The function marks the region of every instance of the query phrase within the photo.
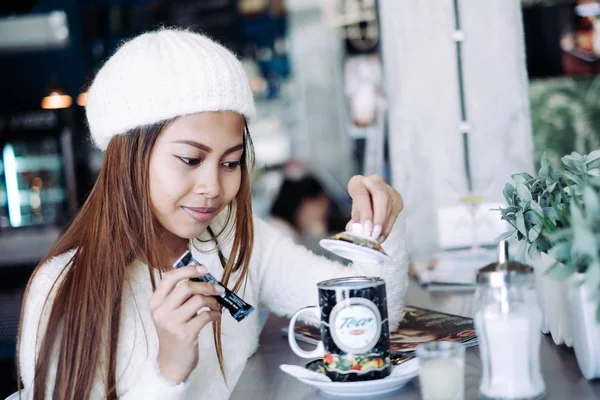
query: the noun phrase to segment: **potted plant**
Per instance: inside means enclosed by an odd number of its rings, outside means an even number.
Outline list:
[[[570,198],[565,189],[569,187],[567,179],[562,172],[549,164],[544,153],[541,160],[541,167],[537,176],[532,176],[526,173],[520,173],[512,176],[513,184],[507,183],[504,189],[504,196],[507,203],[507,208],[500,208],[501,218],[507,221],[513,228],[498,238],[498,240],[507,239],[515,236],[519,243],[516,256],[517,260],[524,261],[527,255],[533,265],[539,302],[543,314],[542,327],[542,332],[551,334],[556,344],[571,344],[570,322],[568,318],[568,309],[566,305],[561,299],[566,299],[568,286],[562,282],[558,282],[546,276],[545,272],[556,261],[547,255],[552,245],[549,235],[567,224],[568,205]]]
[[[507,208],[500,208],[501,218],[509,222],[513,229],[500,236],[498,240],[515,236],[519,242],[516,259],[523,261],[527,255],[534,267],[536,278],[536,285],[541,309],[544,315],[542,329],[544,333],[551,333],[556,344],[572,345],[571,326],[567,299],[569,286],[567,282],[550,278],[545,272],[558,261],[547,253],[553,247],[552,234],[561,229],[568,228],[570,223],[570,204],[574,196],[579,196],[579,186],[594,178],[593,174],[600,160],[600,152],[593,152],[585,156],[574,152],[561,158],[563,169],[557,169],[548,163],[546,153],[542,155],[540,171],[536,177],[523,173],[512,175],[514,185],[507,183],[504,190],[504,195],[507,202]]]
[[[568,182],[561,172],[548,164],[545,153],[541,160],[541,168],[536,178],[526,173],[520,173],[512,175],[514,185],[510,183],[506,184],[503,193],[507,204],[507,208],[499,208],[502,218],[514,228],[500,236],[497,241],[515,236],[519,242],[516,259],[523,260],[528,253],[530,259],[535,259],[541,253],[547,253],[552,244],[547,234],[566,224],[565,210],[567,210],[569,197],[564,189],[568,187]]]
[[[600,378],[600,188],[597,184],[598,176],[584,181],[580,187],[580,195],[575,195],[570,205],[569,226],[558,230],[549,236],[554,244],[548,253],[558,261],[548,271],[548,275],[558,281],[569,282],[568,296],[571,315],[571,326],[573,334],[573,346],[580,369],[586,379]]]

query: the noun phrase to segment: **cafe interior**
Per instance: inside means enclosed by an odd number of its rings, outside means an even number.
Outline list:
[[[257,115],[248,122],[256,155],[251,177],[253,214],[300,246],[349,267],[355,253],[385,263],[389,256],[371,234],[348,228],[354,206],[346,186],[353,175],[379,176],[402,196],[407,258],[408,286],[402,299],[389,299],[405,304],[399,327],[387,325],[385,305],[366,297],[347,309],[377,317],[377,330],[333,324],[301,322],[257,304],[261,343],[226,396],[233,399],[377,398],[384,399],[600,399],[600,4],[598,0],[4,0],[0,1],[0,348],[0,398],[18,399],[17,340],[25,290],[32,273],[86,201],[102,167],[105,152],[94,146],[86,118],[87,91],[101,66],[126,40],[159,27],[183,28],[209,36],[235,53],[247,76],[256,107]],[[371,332],[375,345],[357,350],[348,344]],[[382,358],[367,358],[383,345]],[[320,301],[329,287],[319,284]],[[321,321],[342,313],[326,315],[322,304]],[[205,398],[199,392],[184,398]]]

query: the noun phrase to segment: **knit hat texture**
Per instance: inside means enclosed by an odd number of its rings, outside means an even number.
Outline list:
[[[86,115],[92,139],[98,148],[105,150],[113,136],[125,134],[132,129],[184,115],[213,111],[233,111],[250,118],[255,115],[254,101],[247,77],[241,63],[231,51],[207,37],[190,31],[162,28],[156,31],[142,34],[123,44],[106,62],[98,72],[88,91],[86,109]]]

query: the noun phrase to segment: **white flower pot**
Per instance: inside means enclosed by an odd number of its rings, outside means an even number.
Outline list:
[[[553,341],[558,345],[564,344],[571,347],[573,342],[571,328],[571,320],[569,303],[568,299],[569,281],[557,281],[544,274],[552,264],[556,261],[545,253],[541,253],[533,262],[536,285],[541,310],[545,317],[542,319],[542,332],[551,334]]]
[[[536,289],[538,300],[538,304],[541,311],[542,317],[540,328],[543,334],[550,334],[550,329],[546,312],[544,304],[545,294],[543,284],[543,279],[544,277],[542,272],[540,272],[540,268],[534,268],[534,273]],[[530,260],[533,265],[535,263],[531,260]]]
[[[573,342],[573,346],[579,367],[582,373],[586,379],[600,378],[600,324],[596,322],[595,317],[596,305],[591,301],[588,286],[584,284],[584,274],[578,274],[571,282],[568,294],[572,321]]]

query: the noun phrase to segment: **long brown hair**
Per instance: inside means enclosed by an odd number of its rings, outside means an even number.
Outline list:
[[[123,289],[126,283],[128,267],[136,260],[147,263],[153,290],[156,286],[154,270],[163,272],[171,268],[164,261],[165,249],[160,238],[161,226],[153,214],[149,192],[149,162],[151,152],[158,137],[169,121],[135,129],[125,135],[115,136],[108,145],[100,174],[89,196],[70,225],[33,272],[25,293],[24,306],[33,280],[43,264],[55,257],[72,250],[74,254],[55,285],[56,295],[52,303],[44,306],[51,307],[49,317],[35,363],[34,400],[44,399],[47,382],[54,377],[53,399],[88,399],[97,374],[102,375],[107,399],[117,399],[116,380],[117,348]],[[235,234],[231,253],[228,260],[219,252],[224,268],[222,281],[227,284],[233,272],[240,272],[232,290],[237,291],[246,280],[253,243],[253,228],[249,169],[252,164],[254,155],[247,125],[244,134],[244,154],[242,160],[240,188],[230,210],[235,210]],[[214,339],[221,372],[225,375],[219,322],[213,324]],[[58,362],[56,376],[50,377],[50,360],[57,350]],[[19,344],[21,340],[24,310],[20,320]],[[18,360],[16,373],[20,374]]]

